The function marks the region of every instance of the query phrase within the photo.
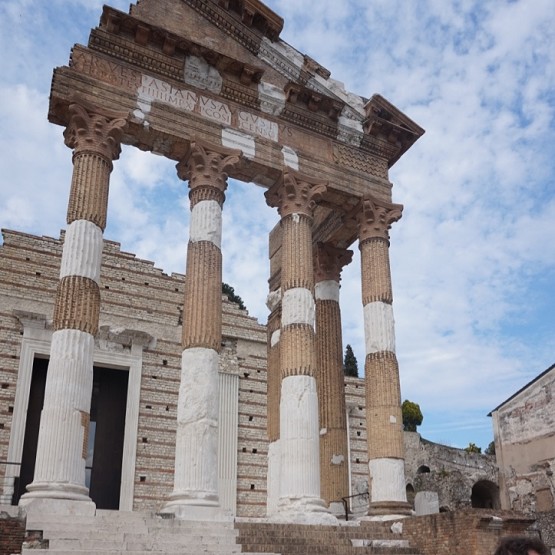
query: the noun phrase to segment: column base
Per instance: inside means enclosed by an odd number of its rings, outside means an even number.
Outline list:
[[[383,521],[392,520],[400,518],[406,518],[412,515],[412,507],[408,502],[392,501],[381,501],[379,502],[371,502],[369,506],[368,515],[361,518],[360,520],[370,520]]]
[[[217,500],[184,498],[180,496],[176,496],[172,500],[172,495],[166,505],[159,512],[160,515],[173,515],[175,518],[183,520],[206,521],[233,521],[233,516],[230,512],[223,509]]]
[[[341,520],[345,520],[345,507],[343,503],[341,502],[334,501],[329,504],[329,510],[336,518]]]
[[[26,505],[27,500],[38,499],[47,499],[68,500],[93,503],[89,496],[89,491],[87,487],[75,484],[69,484],[66,482],[33,482],[27,486],[27,492],[20,498],[20,506]]]
[[[276,513],[269,518],[270,522],[321,525],[337,525],[338,521],[336,517],[330,513],[322,499],[314,497],[298,498],[291,498],[283,497],[279,499]]]
[[[68,515],[77,516],[94,516],[96,512],[96,504],[89,498],[81,500],[47,497],[28,497],[26,493],[20,500],[19,507],[22,512],[27,516],[28,523],[34,520],[41,520],[47,517],[52,518],[53,515],[68,516]]]

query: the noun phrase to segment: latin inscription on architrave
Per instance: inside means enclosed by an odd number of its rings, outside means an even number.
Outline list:
[[[240,111],[238,115],[238,127],[242,130],[252,134],[256,134],[260,136],[274,141],[278,141],[278,125],[274,122],[270,121],[248,112]]]
[[[231,112],[228,106],[225,104],[212,99],[201,96],[200,95],[199,100],[200,113],[205,117],[226,125],[231,125],[232,121],[231,116]]]
[[[140,100],[152,100],[161,102],[188,111],[193,111],[197,103],[197,96],[195,92],[176,88],[168,83],[158,79],[143,75],[141,85],[138,90]]]
[[[118,64],[96,56],[89,52],[75,47],[72,58],[72,68],[79,72],[121,88],[132,91],[137,94],[138,107],[143,117],[149,112],[152,102],[159,102],[172,106],[177,109],[189,112],[194,112],[222,125],[238,127],[241,131],[275,141],[279,141],[279,128],[278,124],[251,113],[234,109],[227,104],[199,94],[186,88],[176,87],[165,81],[123,67]],[[196,64],[190,65],[189,81],[192,85],[194,75],[198,77],[197,82],[199,87],[208,90],[208,85],[214,86],[217,79],[201,65]]]

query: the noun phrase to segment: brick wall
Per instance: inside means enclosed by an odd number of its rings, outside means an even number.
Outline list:
[[[411,518],[403,521],[403,536],[424,555],[493,555],[500,537],[524,534],[534,521],[534,519],[510,512],[473,509],[466,511],[449,512]]]
[[[17,516],[12,516],[4,512],[0,512],[0,555],[9,555],[21,553],[21,546],[24,539],[25,531],[25,520]]]
[[[118,243],[105,241],[102,264],[101,283],[102,308],[100,318],[100,328],[123,328],[145,332],[156,338],[156,345],[144,349],[143,356],[135,478],[134,510],[158,510],[172,489],[176,414],[181,362],[181,316],[185,275],[177,274],[167,275],[152,263],[122,251]],[[40,237],[4,230],[4,242],[0,249],[0,459],[6,460],[17,379],[21,340],[22,326],[13,310],[44,314],[47,329],[52,316],[64,235],[59,239]],[[239,516],[265,516],[267,463],[266,400],[266,328],[224,297],[223,306],[223,344],[220,359],[220,370],[239,375],[239,406],[237,511]],[[367,490],[367,453],[363,379],[345,378],[346,392],[350,418],[350,440],[354,493]],[[0,464],[0,485],[5,466]]]

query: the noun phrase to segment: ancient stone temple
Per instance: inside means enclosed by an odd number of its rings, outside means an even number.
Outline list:
[[[256,518],[266,538],[289,526],[316,524],[331,535],[310,537],[314,545],[333,545],[339,519],[356,512],[355,494],[368,492],[362,524],[350,527],[349,545],[367,549],[371,537],[394,552],[409,553],[408,539],[400,537],[402,526],[388,527],[381,520],[402,521],[412,511],[406,496],[405,455],[389,261],[389,228],[401,218],[403,206],[393,202],[389,170],[425,131],[381,96],[363,98],[347,91],[324,67],[280,39],[284,21],[258,0],[138,0],[126,14],[106,6],[86,46],[74,45],[68,66],[55,69],[48,118],[61,127],[74,165],[65,231],[60,238],[41,238],[5,230],[0,281],[2,354],[0,444],[5,464],[0,466],[0,503],[19,505],[36,530],[49,530],[50,552],[88,552],[74,544],[54,543],[60,515],[94,521],[99,535],[116,521],[143,535],[140,540],[120,539],[105,552],[184,552],[184,545],[168,547],[170,527],[185,531],[192,520],[212,531],[220,525],[234,537],[233,519]],[[185,275],[167,275],[104,238],[111,172],[125,144],[175,160],[177,180],[190,190],[190,225]],[[269,236],[268,325],[262,325],[222,296],[222,242],[226,187],[230,178],[255,184],[281,219]],[[351,262],[354,247],[360,250],[365,342],[364,380],[343,377],[340,296],[341,270]],[[256,528],[244,522],[239,534],[244,551],[256,552]]]

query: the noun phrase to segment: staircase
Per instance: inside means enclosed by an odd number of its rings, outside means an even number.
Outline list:
[[[42,515],[27,521],[27,533],[21,555],[39,554],[38,549],[45,555],[153,555],[196,554],[229,555],[243,553],[254,555],[419,555],[400,534],[392,532],[391,523],[365,522],[358,524],[332,526],[285,524],[262,522],[214,522],[188,521],[162,517],[152,513],[108,511],[98,510],[95,516],[76,516]]]
[[[22,555],[31,555],[41,553],[48,555],[147,555],[200,554],[229,555],[241,553],[241,547],[236,541],[238,533],[232,522],[215,522],[187,521],[161,517],[155,514],[149,513],[110,511],[97,510],[96,516],[54,516],[42,515],[27,522],[27,538],[23,545]]]

